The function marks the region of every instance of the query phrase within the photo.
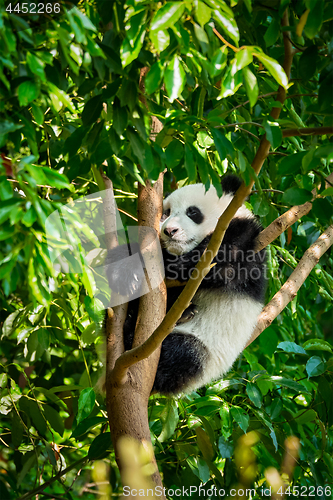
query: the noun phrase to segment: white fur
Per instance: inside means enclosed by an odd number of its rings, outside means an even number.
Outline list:
[[[220,216],[226,209],[233,197],[231,194],[225,194],[219,199],[215,187],[211,186],[207,192],[203,184],[193,184],[185,186],[180,189],[173,192],[164,200],[163,207],[164,211],[170,209],[170,216],[161,223],[161,240],[168,251],[173,254],[180,255],[187,253],[196,247],[205,237],[213,232]],[[186,209],[191,206],[195,206],[199,208],[204,215],[203,223],[197,224],[186,215]],[[243,206],[236,212],[235,217],[253,217],[252,213]],[[178,229],[177,233],[171,237],[164,233],[165,228],[170,229]]]
[[[206,289],[197,291],[192,301],[197,307],[199,311],[192,320],[177,327],[172,331],[187,334],[191,334],[198,338],[207,347],[208,355],[202,360],[203,374],[191,380],[190,384],[182,389],[182,392],[189,392],[207,384],[213,380],[220,378],[228,371],[250,338],[256,324],[258,315],[261,311],[263,305],[251,298],[228,294],[218,290]]]

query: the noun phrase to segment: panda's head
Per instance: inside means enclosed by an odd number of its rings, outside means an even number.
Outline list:
[[[212,185],[207,192],[203,184],[195,184],[185,186],[173,192],[164,200],[163,207],[163,215],[161,221],[161,238],[163,245],[169,253],[180,255],[185,254],[194,249],[203,239],[214,231],[219,217],[224,211],[232,199],[232,194],[225,194],[219,199],[215,188]]]

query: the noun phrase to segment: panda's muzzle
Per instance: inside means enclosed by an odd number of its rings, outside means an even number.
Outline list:
[[[178,228],[171,228],[173,227],[169,228],[168,227],[164,229],[164,234],[169,237],[171,238],[178,232]]]

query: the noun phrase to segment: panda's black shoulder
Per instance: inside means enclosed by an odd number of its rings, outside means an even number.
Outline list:
[[[242,180],[237,176],[233,174],[227,174],[222,178],[221,183],[222,189],[224,194],[235,194],[238,189],[242,183]]]

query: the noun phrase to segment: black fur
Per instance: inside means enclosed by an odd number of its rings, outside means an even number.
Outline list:
[[[242,183],[242,180],[238,177],[237,176],[232,174],[228,174],[223,177],[221,181],[221,184],[224,194],[235,194],[238,189]]]
[[[195,206],[189,206],[186,211],[186,215],[197,224],[201,224],[203,222],[204,218],[204,216],[199,208]]]
[[[202,281],[200,288],[218,288],[226,292],[241,293],[259,301],[263,301],[265,290],[264,270],[265,264],[265,249],[254,254],[254,247],[255,239],[261,230],[260,224],[254,219],[238,219],[234,218],[231,222],[225,234],[223,242],[216,257],[212,260],[215,265]],[[163,253],[166,278],[182,282],[188,280],[195,266],[210,240],[209,235],[194,249],[186,254],[178,256],[168,253],[165,249]]]
[[[180,333],[170,333],[162,343],[161,353],[153,388],[153,392],[160,392],[164,394],[178,394],[182,389],[193,377],[201,374],[203,362],[208,354],[207,349],[201,341],[192,335],[184,335]]]

